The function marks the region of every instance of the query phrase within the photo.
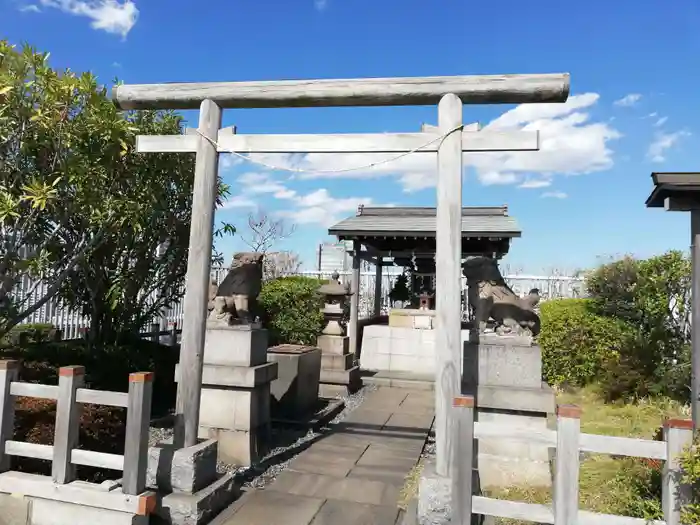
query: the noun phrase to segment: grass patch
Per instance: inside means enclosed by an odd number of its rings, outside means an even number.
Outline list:
[[[660,519],[660,463],[636,458],[616,458],[605,455],[589,455],[580,465],[580,508],[589,511],[648,519]],[[558,403],[578,404],[583,410],[581,428],[584,433],[651,439],[656,438],[665,417],[688,417],[688,408],[667,399],[647,400],[635,404],[615,403],[605,404],[594,388],[588,388],[583,390],[558,394]],[[488,491],[487,495],[495,498],[543,504],[552,504],[550,489],[517,486],[504,489]],[[517,525],[529,523],[524,521],[497,519],[496,523],[503,525]]]
[[[419,481],[423,470],[424,462],[422,457],[419,462],[414,466],[408,474],[405,479],[404,485],[401,491],[398,503],[398,507],[401,509],[406,510],[409,503],[418,493]]]

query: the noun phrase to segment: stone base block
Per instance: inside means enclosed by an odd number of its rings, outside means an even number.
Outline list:
[[[433,329],[433,320],[435,316],[435,310],[407,309],[392,309],[389,314],[389,326],[393,327],[419,329]]]
[[[325,370],[349,370],[353,365],[354,355],[349,353],[344,355],[328,354],[322,354],[321,359],[321,368]]]
[[[270,429],[270,424],[269,423],[247,430],[235,430],[215,428],[199,427],[199,438],[217,439],[218,443],[218,460],[226,465],[249,466],[258,462],[269,452],[271,440]]]
[[[532,344],[531,338],[485,334],[480,336],[479,344],[466,341],[463,346],[463,381],[468,389],[478,385],[539,388],[542,381],[542,372],[541,351],[539,346]]]
[[[344,397],[353,393],[353,392],[347,385],[325,384],[319,384],[319,396],[323,398],[330,399],[338,397]]]
[[[345,336],[329,335],[322,335],[317,337],[317,345],[323,354],[344,355],[349,354],[349,337]]]
[[[319,382],[321,367],[321,350],[315,347],[296,345],[282,345],[268,349],[268,360],[275,363],[278,367],[277,379],[270,384],[271,400],[271,411],[274,417],[293,418],[309,414],[317,408],[319,393]]]
[[[320,393],[322,397],[335,397],[338,395],[344,395],[356,392],[361,386],[361,379],[359,366],[354,366],[347,370],[321,370],[320,385]]]
[[[267,330],[248,325],[235,325],[233,326],[207,326],[203,359],[205,364],[224,366],[238,366],[251,367],[267,363],[267,355],[268,335]]]
[[[9,494],[0,494],[0,509],[2,509],[0,513],[0,525],[25,525],[30,523],[29,519],[31,515],[31,499],[25,496],[17,496]]]
[[[482,488],[509,487],[516,485],[524,485],[540,487],[552,487],[552,473],[550,463],[552,456],[548,447],[540,444],[505,440],[505,439],[490,438],[486,440],[478,440],[475,449],[478,453],[477,460],[477,467]],[[486,409],[477,409],[478,422],[495,423],[504,426],[542,430],[548,428],[547,414],[525,413],[508,413]]]
[[[138,516],[128,513],[106,509],[36,498],[31,502],[31,513],[27,522],[21,522],[21,525],[100,525],[148,525],[149,521],[148,516]],[[0,518],[1,524],[3,518]]]
[[[166,492],[196,493],[212,483],[217,477],[216,465],[218,443],[214,440],[208,440],[194,446],[180,449],[175,448],[172,444],[165,443],[149,448],[147,478],[147,486],[151,489]]]
[[[272,381],[278,377],[278,368],[277,363],[264,363],[253,367],[241,366],[228,366],[204,364],[203,368],[202,381],[202,385],[210,385],[227,386],[247,388],[253,388]],[[180,374],[179,363],[175,370],[175,376],[176,382],[179,382]]]
[[[55,484],[51,477],[14,471],[0,473],[0,523],[4,525],[93,525],[97,523],[101,525],[147,525],[156,498],[152,492],[145,492],[137,496],[124,495],[119,482],[110,481],[100,484],[76,481],[61,485]]]
[[[160,496],[156,510],[156,514],[170,524],[177,525],[204,525],[209,522],[238,497],[239,491],[235,483],[233,474],[225,474],[213,483],[193,494],[173,493]]]
[[[320,379],[321,383],[326,384],[328,383],[333,384],[356,385],[359,381],[359,377],[360,373],[359,366],[354,366],[346,370],[333,370],[323,369],[321,370]]]
[[[200,426],[208,428],[218,428],[230,430],[240,430],[247,431],[253,428],[268,424],[270,420],[270,382],[254,388],[241,388],[221,386],[203,385],[201,394],[200,415]],[[208,439],[209,435],[201,436]]]

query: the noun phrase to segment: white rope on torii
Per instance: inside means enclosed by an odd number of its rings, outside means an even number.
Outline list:
[[[569,92],[569,74],[511,75],[247,82],[189,83],[118,85],[113,91],[113,97],[120,109],[200,109],[198,133],[172,136],[139,136],[136,149],[142,152],[196,152],[192,216],[180,364],[180,377],[176,415],[176,445],[191,446],[197,442],[205,328],[213,229],[219,153],[227,151],[242,155],[249,153],[391,153],[406,154],[437,153],[438,168],[436,246],[436,446],[436,468],[439,475],[450,476],[455,452],[455,423],[447,416],[454,397],[460,394],[461,366],[461,227],[463,152],[488,151],[535,151],[539,149],[538,133],[523,131],[468,131],[462,128],[463,104],[524,103],[566,102]],[[421,133],[321,135],[237,135],[229,129],[221,130],[222,108],[239,108],[424,105],[438,104],[439,125],[437,130],[429,129]]]

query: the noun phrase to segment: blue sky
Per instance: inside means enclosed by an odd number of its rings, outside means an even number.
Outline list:
[[[464,121],[541,130],[542,149],[539,153],[471,156],[467,161],[463,199],[464,205],[507,205],[523,229],[523,238],[515,240],[505,263],[531,273],[591,266],[601,256],[625,253],[645,256],[671,249],[688,249],[689,216],[644,208],[644,200],[651,190],[650,172],[700,170],[697,158],[699,110],[700,3],[683,0],[666,4],[653,0],[630,2],[591,1],[578,3],[542,0],[534,4],[511,0],[491,2],[392,0],[39,0],[0,0],[0,37],[15,43],[28,42],[52,54],[53,66],[92,71],[106,84],[116,76],[128,83],[524,73],[571,72],[571,100],[565,105],[465,106]],[[435,161],[425,154],[408,158],[388,167],[337,177],[290,177],[289,173],[268,171],[252,164],[223,159],[222,170],[235,195],[217,217],[237,225],[244,233],[248,214],[258,207],[297,224],[296,234],[275,248],[296,250],[309,268],[313,267],[315,245],[327,239],[328,224],[353,214],[358,204],[435,205]],[[227,110],[224,125],[237,125],[240,133],[301,133],[418,131],[422,122],[436,124],[436,107]],[[366,156],[310,156],[292,159],[282,156],[258,158],[278,166],[292,165],[313,170],[359,166],[377,159]],[[238,238],[220,246],[228,254],[242,246]],[[196,112],[186,114],[196,124]]]

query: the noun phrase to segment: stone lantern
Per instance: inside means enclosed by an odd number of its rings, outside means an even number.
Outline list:
[[[351,294],[348,287],[341,285],[338,281],[339,274],[334,273],[331,282],[321,285],[318,291],[325,296],[322,312],[325,319],[326,325],[317,339],[317,344],[322,353],[321,359],[320,392],[322,397],[332,398],[336,396],[354,392],[359,386],[360,382],[359,373],[359,365],[354,364],[354,355],[349,352],[349,339],[345,333],[345,327],[341,324],[344,314],[344,307],[348,298]]]
[[[345,336],[345,329],[341,324],[344,313],[344,308],[347,299],[351,294],[348,288],[342,285],[337,281],[339,274],[333,273],[331,282],[324,284],[318,288],[319,293],[325,296],[323,312],[325,319],[325,326],[322,332],[323,335],[337,336]]]

